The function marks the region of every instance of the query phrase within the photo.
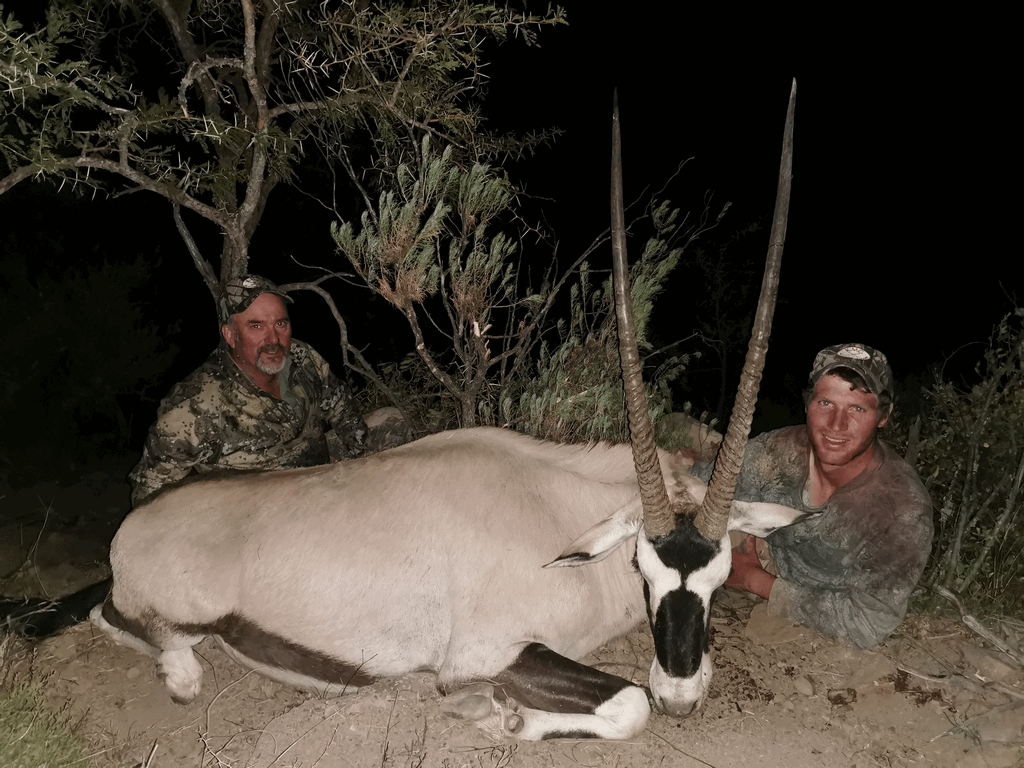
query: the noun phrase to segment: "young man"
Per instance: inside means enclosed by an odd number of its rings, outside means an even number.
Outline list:
[[[275,469],[316,465],[361,455],[368,448],[378,450],[408,441],[408,425],[388,423],[368,437],[368,427],[354,407],[348,388],[332,374],[327,362],[310,346],[293,338],[286,304],[293,301],[272,282],[258,275],[245,275],[227,283],[219,300],[222,342],[199,369],[174,387],[162,402],[144,448],[142,459],[129,475],[134,506],[165,485],[180,480],[194,471],[202,473],[218,469]]]
[[[816,356],[805,398],[807,425],[782,429],[755,437],[747,447],[736,491],[736,499],[777,503],[817,514],[773,533],[766,539],[778,576],[764,569],[752,535],[733,554],[733,571],[725,586],[744,589],[768,599],[768,612],[866,649],[883,641],[905,616],[908,600],[927,562],[933,533],[932,504],[916,472],[876,435],[890,415],[892,404],[892,374],[884,354],[861,343],[830,346]],[[710,475],[710,465],[697,465],[693,473],[706,480]]]

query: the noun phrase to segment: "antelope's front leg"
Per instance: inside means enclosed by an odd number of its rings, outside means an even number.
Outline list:
[[[542,644],[534,643],[525,647],[513,664],[497,675],[492,685],[475,686],[462,695],[455,694],[445,710],[473,720],[491,733],[502,732],[520,739],[532,741],[557,738],[629,739],[644,731],[650,714],[650,706],[644,689],[619,677],[605,673],[561,656]]]

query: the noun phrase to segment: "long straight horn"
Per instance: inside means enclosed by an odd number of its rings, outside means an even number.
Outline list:
[[[648,533],[656,535],[671,530],[674,524],[647,408],[632,308],[626,249],[621,152],[621,140],[617,92],[613,97],[613,115],[611,203],[613,266],[613,279],[620,354],[632,448],[644,512],[644,525]]]
[[[788,218],[792,173],[793,135],[796,85],[795,78],[792,84],[785,127],[777,196],[765,271],[751,338],[732,415],[717,458],[716,467],[704,500],[695,518],[695,526],[704,537],[713,540],[721,539],[727,531],[730,508],[750,429],[767,350],[776,298]]]

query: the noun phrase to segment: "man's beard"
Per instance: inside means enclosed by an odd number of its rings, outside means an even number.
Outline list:
[[[281,344],[271,344],[259,348],[256,355],[255,366],[258,370],[265,374],[271,375],[279,373],[284,367],[288,359],[289,353]],[[274,354],[279,352],[282,356],[281,362],[277,364],[270,363],[263,360],[264,353]]]

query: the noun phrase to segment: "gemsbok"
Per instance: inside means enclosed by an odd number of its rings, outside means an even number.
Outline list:
[[[625,246],[618,108],[613,117],[612,219],[616,307],[632,444],[562,445],[491,427],[448,431],[366,458],[321,467],[203,478],[158,494],[127,517],[111,544],[112,588],[90,616],[114,641],[154,656],[172,698],[187,703],[199,693],[203,674],[192,647],[210,635],[238,662],[278,681],[333,695],[415,670],[436,672],[440,691],[450,695],[446,709],[495,732],[531,740],[559,737],[631,738],[645,728],[651,709],[644,687],[579,663],[582,656],[632,629],[647,615],[656,649],[648,680],[654,705],[667,714],[683,717],[701,707],[711,679],[709,620],[712,593],[727,579],[731,564],[728,529],[763,535],[798,518],[797,511],[769,504],[731,503],[767,348],[786,227],[791,171],[795,80],[787,112],[778,194],[761,295],[736,404],[709,487],[687,474],[688,461],[655,447],[646,409],[630,301]]]

